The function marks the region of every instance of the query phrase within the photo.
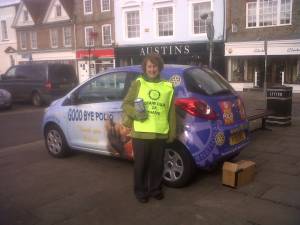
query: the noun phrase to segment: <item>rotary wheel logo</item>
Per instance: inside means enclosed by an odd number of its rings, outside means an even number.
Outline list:
[[[215,137],[215,141],[218,146],[220,146],[224,144],[225,142],[225,137],[223,132],[218,132]]]
[[[160,97],[160,92],[156,90],[150,90],[148,94],[150,98],[150,99],[154,100],[158,100]]]
[[[174,75],[169,79],[169,83],[170,81],[173,85],[175,87],[179,85],[180,85],[181,81],[181,77],[180,76],[175,74],[176,75]]]

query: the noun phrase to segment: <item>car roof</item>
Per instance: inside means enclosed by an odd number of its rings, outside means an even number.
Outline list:
[[[165,64],[162,73],[167,73],[165,74],[174,73],[182,74],[184,70],[194,67],[195,66],[187,65],[169,64]],[[113,69],[109,70],[110,71],[128,71],[142,73],[142,66],[140,65],[131,65],[133,66],[129,66],[117,67]]]

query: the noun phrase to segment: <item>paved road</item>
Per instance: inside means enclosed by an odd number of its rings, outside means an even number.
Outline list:
[[[1,148],[11,146],[18,145],[35,141],[42,139],[41,128],[41,124],[44,108],[37,108],[23,104],[18,104],[14,106],[12,110],[0,111],[0,125],[1,123],[0,132],[0,152]]]
[[[275,128],[271,131],[258,131],[252,134],[252,142],[237,159],[249,159],[255,161],[257,165],[257,173],[254,181],[250,184],[237,189],[232,189],[221,185],[221,167],[212,172],[198,172],[194,182],[188,187],[181,189],[165,188],[166,199],[160,201],[152,200],[146,204],[140,204],[134,198],[132,191],[132,163],[125,161],[83,153],[79,153],[66,159],[55,159],[49,156],[46,152],[43,141],[35,141],[30,143],[7,147],[0,149],[0,225],[36,225],[52,224],[59,225],[75,225],[83,224],[96,225],[122,224],[127,225],[138,224],[151,225],[155,224],[172,225],[300,225],[300,154],[299,147],[300,119],[296,116],[291,127],[285,128]],[[256,106],[257,98],[247,100],[250,104],[248,108]]]

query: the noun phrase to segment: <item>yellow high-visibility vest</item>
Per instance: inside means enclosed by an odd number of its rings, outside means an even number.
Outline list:
[[[147,132],[152,133],[167,134],[169,131],[169,124],[168,120],[170,105],[172,100],[173,92],[174,92],[172,84],[170,82],[164,81],[156,82],[158,83],[148,82],[141,77],[136,80],[139,80],[141,85],[139,90],[138,97],[143,99],[148,117],[144,122],[134,120],[133,127],[135,132]]]

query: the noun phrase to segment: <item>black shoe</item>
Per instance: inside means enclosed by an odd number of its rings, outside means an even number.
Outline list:
[[[163,193],[160,193],[153,196],[153,198],[155,198],[157,200],[162,200],[164,197]]]
[[[141,203],[147,203],[149,199],[146,197],[140,197],[142,198],[137,198],[137,200]]]

